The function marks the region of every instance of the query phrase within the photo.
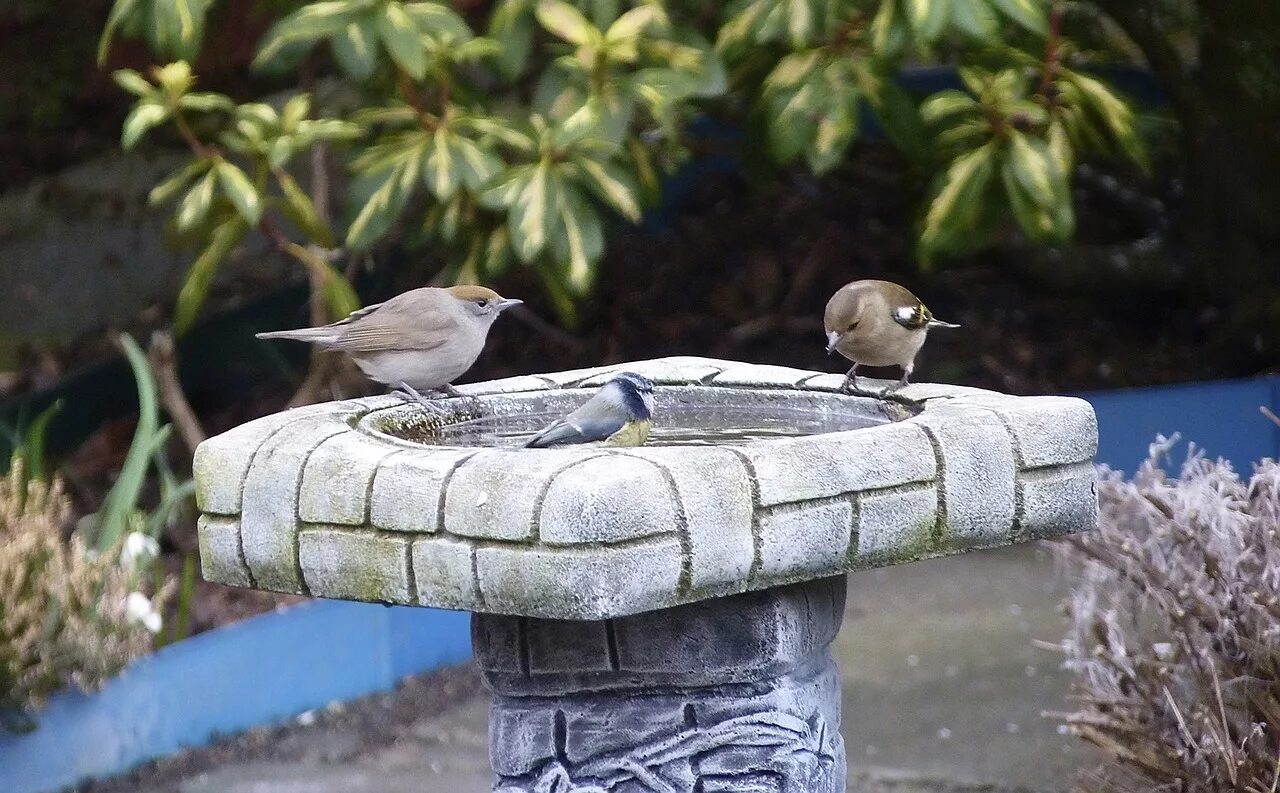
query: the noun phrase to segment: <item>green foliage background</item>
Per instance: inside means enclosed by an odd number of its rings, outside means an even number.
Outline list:
[[[499,277],[515,263],[536,269],[563,319],[573,321],[575,301],[591,292],[610,220],[639,221],[644,206],[660,199],[661,178],[691,156],[686,123],[699,112],[723,118],[752,131],[747,144],[778,168],[804,167],[819,175],[838,167],[858,135],[861,107],[867,106],[891,140],[934,179],[919,224],[919,261],[980,248],[1012,220],[1032,240],[1059,243],[1073,235],[1071,167],[1084,152],[1113,153],[1145,165],[1146,157],[1130,106],[1105,84],[1077,69],[1089,55],[1061,34],[1062,10],[1039,0],[741,0],[732,4],[545,0],[500,0],[460,12],[443,3],[406,0],[335,0],[278,6],[278,19],[259,43],[253,68],[273,73],[334,75],[355,92],[355,108],[317,108],[306,91],[275,105],[198,91],[190,63],[199,53],[211,0],[116,0],[101,37],[100,61],[118,37],[141,37],[163,66],[114,72],[117,83],[138,98],[124,125],[121,142],[128,149],[162,124],[175,127],[189,147],[192,161],[155,188],[151,201],[172,207],[174,229],[197,253],[176,310],[180,331],[194,320],[219,263],[251,233],[261,233],[307,268],[331,315],[340,316],[359,304],[334,262],[402,235],[426,241],[447,254],[449,281],[482,281]],[[294,165],[316,146],[342,147],[351,170],[349,212],[335,222],[298,181]],[[918,102],[894,79],[904,65],[925,61],[960,63],[965,91],[943,90]]]

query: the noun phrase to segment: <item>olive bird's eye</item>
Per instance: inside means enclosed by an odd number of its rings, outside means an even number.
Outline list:
[[[480,299],[475,301],[476,305],[482,308],[487,307],[488,301]]]

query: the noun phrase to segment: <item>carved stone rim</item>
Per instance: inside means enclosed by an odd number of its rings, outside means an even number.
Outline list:
[[[1014,397],[967,387],[914,384],[891,393],[885,403],[908,419],[861,429],[728,446],[531,450],[428,446],[375,433],[368,423],[400,404],[391,396],[317,405],[259,419],[205,442],[195,456],[202,560],[206,578],[222,583],[339,598],[414,604],[549,618],[602,619],[841,573],[1088,529],[1097,518],[1093,460],[1097,423],[1087,402],[1067,397]],[[503,395],[598,386],[620,369],[639,371],[663,386],[834,393],[844,376],[702,358],[668,358],[465,385],[461,391],[500,404]],[[883,393],[891,383],[859,380],[866,393]]]

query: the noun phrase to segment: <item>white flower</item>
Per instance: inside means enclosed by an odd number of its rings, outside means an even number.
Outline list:
[[[142,592],[131,592],[126,599],[126,615],[129,622],[143,625],[150,633],[158,633],[162,626],[162,617],[155,609],[151,601]]]
[[[159,555],[159,545],[155,539],[141,532],[130,532],[126,537],[121,549],[120,563],[127,571],[131,571],[141,564],[148,563]]]

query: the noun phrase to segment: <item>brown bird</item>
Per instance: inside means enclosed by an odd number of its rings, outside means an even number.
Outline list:
[[[505,310],[523,302],[515,299],[505,299],[491,289],[472,285],[459,285],[447,288],[426,287],[408,291],[382,303],[370,305],[352,313],[347,318],[325,326],[256,334],[258,339],[292,339],[346,352],[369,379],[398,389],[425,405],[421,391],[439,391],[449,395],[458,395],[451,383],[472,366],[485,346],[487,335],[495,319]]]
[[[894,283],[880,280],[860,280],[849,283],[835,293],[826,306],[824,318],[828,354],[837,351],[853,363],[846,376],[842,390],[853,391],[859,366],[899,366],[904,371],[899,385],[906,385],[913,370],[915,356],[924,344],[929,328],[956,328],[960,326],[935,319],[927,307],[907,289]]]

